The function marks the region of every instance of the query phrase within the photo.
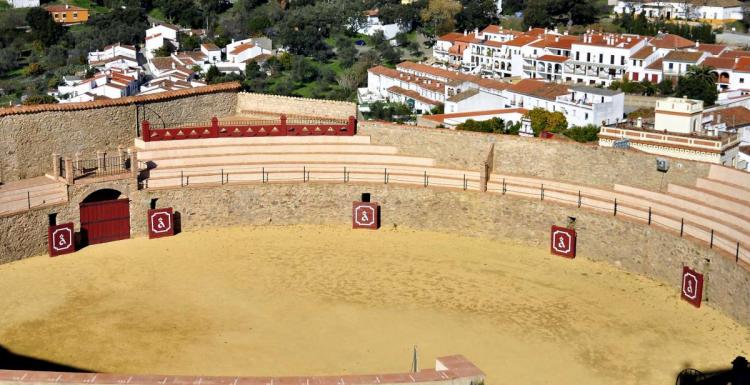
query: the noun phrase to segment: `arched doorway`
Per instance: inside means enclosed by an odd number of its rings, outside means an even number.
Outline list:
[[[130,238],[129,199],[123,197],[119,191],[112,189],[101,189],[93,192],[87,196],[79,205],[82,241],[85,245],[89,245]]]

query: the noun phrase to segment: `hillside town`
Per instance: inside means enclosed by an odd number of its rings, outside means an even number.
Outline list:
[[[615,1],[597,10],[606,16],[620,31],[605,31],[602,27],[572,28],[574,14],[570,14],[567,25],[541,20],[529,3],[523,11],[513,2],[487,1],[447,7],[441,11],[456,12],[458,22],[443,22],[441,35],[424,18],[441,1],[367,1],[363,6],[331,17],[343,23],[341,31],[319,47],[297,25],[288,30],[270,25],[251,31],[244,27],[227,36],[216,32],[243,21],[236,5],[225,12],[240,19],[224,18],[205,28],[150,19],[133,36],[80,54],[86,58],[79,71],[61,76],[42,96],[23,95],[23,100],[62,103],[78,103],[190,89],[224,81],[241,80],[248,91],[358,101],[361,117],[440,128],[481,131],[528,136],[558,136],[580,141],[596,141],[602,146],[632,148],[671,157],[699,160],[750,170],[750,81],[750,51],[740,44],[716,42],[717,28],[724,30],[742,23],[746,15],[744,3],[734,0],[709,0],[698,2]],[[8,0],[11,7],[44,10],[34,18],[47,18],[51,34],[91,25],[97,18],[89,9],[68,3],[40,5],[32,0]],[[260,2],[257,9],[303,10],[285,2]],[[486,12],[469,23],[461,21],[462,12]],[[308,9],[307,13],[324,12],[322,3]],[[334,2],[330,9],[345,10],[342,2]],[[526,28],[510,25],[513,19],[522,21]],[[690,119],[665,118],[690,114]],[[422,13],[407,17],[416,8]],[[497,22],[479,25],[484,20]]]

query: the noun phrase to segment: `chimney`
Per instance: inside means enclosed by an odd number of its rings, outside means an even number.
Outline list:
[[[467,30],[464,30],[463,33],[464,36],[467,36]]]
[[[738,64],[739,57],[735,57],[734,60],[735,65]]]
[[[171,67],[172,65],[172,69],[176,69],[176,66],[173,60]]]
[[[65,9],[69,9],[70,8],[68,4],[65,4]]]
[[[564,31],[563,35],[567,36],[568,35],[568,31],[566,31],[568,30]]]
[[[636,127],[638,128],[642,128],[642,117],[638,117],[636,121]]]
[[[555,38],[555,42],[559,42],[560,38],[559,40],[559,36],[556,36]]]
[[[698,41],[696,41],[695,47],[698,48],[700,47],[700,42]]]

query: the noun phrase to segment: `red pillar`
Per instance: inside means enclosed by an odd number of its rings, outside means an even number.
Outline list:
[[[346,133],[347,135],[352,136],[356,134],[356,119],[354,116],[350,116],[348,122]]]
[[[149,142],[151,140],[150,123],[148,120],[143,120],[141,129],[142,133],[142,137],[145,142]]]
[[[219,134],[219,122],[217,117],[212,117],[211,122],[210,138],[218,138]]]
[[[287,123],[287,118],[285,114],[282,114],[280,117],[280,131],[284,134],[281,134],[285,136],[289,135]]]

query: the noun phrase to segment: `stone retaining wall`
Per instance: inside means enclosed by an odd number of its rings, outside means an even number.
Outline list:
[[[665,191],[668,183],[677,183],[685,185],[694,185],[697,179],[708,175],[710,164],[684,160],[672,159],[669,172],[663,173],[656,171],[656,156],[633,150],[602,148],[596,145],[582,144],[566,140],[555,140],[438,129],[391,124],[382,122],[359,122],[358,133],[371,136],[373,144],[397,146],[402,154],[435,158],[440,166],[478,171],[489,155],[490,146],[494,143],[492,168],[494,172],[538,177],[593,186],[611,187],[616,183],[658,191]]]
[[[146,236],[146,213],[152,198],[158,198],[158,207],[173,207],[179,215],[182,229],[189,231],[201,228],[244,225],[333,224],[347,225],[351,224],[351,202],[358,199],[361,192],[371,192],[373,200],[382,203],[383,227],[433,230],[464,235],[514,240],[533,246],[547,248],[551,224],[566,224],[568,216],[576,216],[577,222],[579,256],[609,263],[631,272],[650,277],[669,284],[679,293],[682,264],[689,265],[705,273],[708,280],[705,295],[707,303],[721,310],[743,324],[750,326],[750,298],[746,294],[750,289],[750,272],[729,258],[670,232],[606,215],[597,214],[587,210],[561,206],[551,203],[483,193],[400,187],[389,185],[313,184],[277,184],[212,187],[157,191],[134,191],[125,180],[98,186],[119,189],[131,198],[131,227],[133,236]],[[46,252],[46,216],[48,209],[33,211],[12,217],[0,218],[0,263]],[[72,191],[70,204],[56,208],[59,223],[74,221],[78,229],[78,203],[93,190],[93,186]]]
[[[356,103],[338,101],[313,99],[242,92],[238,94],[237,105],[237,114],[253,116],[256,115],[262,116],[266,114],[285,114],[289,116],[295,115],[340,118],[346,119],[350,116],[357,116],[357,107]]]
[[[24,110],[14,114],[0,115],[0,181],[5,182],[34,177],[42,175],[51,170],[51,153],[57,153],[67,156],[72,156],[77,152],[93,154],[96,150],[114,149],[119,146],[128,147],[132,146],[136,133],[137,120],[135,103],[144,103],[145,118],[151,121],[153,127],[158,127],[165,123],[192,121],[208,121],[213,116],[223,116],[235,114],[237,92],[220,91],[216,93],[210,93],[162,101],[142,101],[134,97],[131,104],[93,104],[87,108],[67,110]]]

